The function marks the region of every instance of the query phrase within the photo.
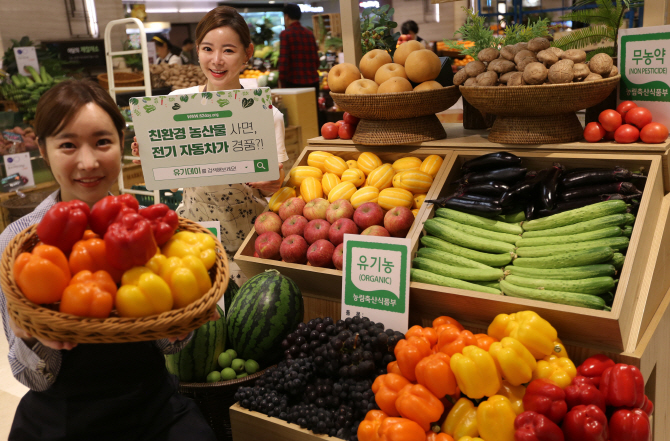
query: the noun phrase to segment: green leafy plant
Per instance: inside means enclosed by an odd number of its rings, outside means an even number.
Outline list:
[[[47,72],[53,77],[59,77],[64,76],[70,73],[77,73],[82,71],[82,69],[67,69],[68,65],[76,64],[76,63],[61,60],[57,52],[49,48],[42,44],[37,44],[30,40],[29,36],[25,36],[18,40],[11,39],[12,46],[7,49],[3,55],[3,69],[11,75],[18,73],[17,65],[14,53],[14,48],[18,47],[35,46],[37,58],[41,66],[44,66]]]
[[[254,26],[249,26],[250,28],[252,41],[255,45],[259,46],[263,46],[268,43],[273,39],[274,35],[274,31],[272,31],[273,24],[267,17],[261,21],[260,19]]]
[[[362,14],[361,27],[361,39],[362,55],[374,49],[380,49],[389,52],[392,56],[395,51],[400,32],[393,33],[392,30],[398,26],[396,22],[392,21],[392,16],[395,10],[387,4],[377,9],[365,9]]]
[[[125,59],[126,66],[136,71],[141,71],[143,67],[142,58],[141,54],[132,54],[128,55],[121,56]],[[132,42],[128,39],[123,41],[122,45],[124,51],[131,50],[135,50],[140,48],[132,44]]]

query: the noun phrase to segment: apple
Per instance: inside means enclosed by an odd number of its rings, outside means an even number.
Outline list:
[[[308,244],[302,236],[294,234],[285,238],[282,242],[280,248],[280,253],[282,260],[288,263],[298,263],[303,264],[307,262],[306,253],[307,255]]]
[[[274,232],[278,234],[280,233],[282,224],[282,219],[276,213],[269,211],[260,214],[256,219],[254,225],[256,232],[260,235],[267,232]]]
[[[362,235],[380,236],[383,237],[390,237],[390,233],[383,227],[378,225],[374,225],[365,229],[361,234]]]
[[[332,263],[332,258],[335,247],[332,243],[324,239],[320,239],[310,245],[307,251],[307,258],[312,267],[331,267]]]
[[[358,234],[359,232],[358,228],[352,219],[344,218],[340,218],[332,224],[329,230],[328,237],[331,243],[336,246],[343,243],[343,238],[344,234]]]
[[[303,216],[310,221],[317,219],[326,219],[326,213],[328,208],[330,204],[326,199],[320,198],[316,198],[308,202],[303,209]]]
[[[352,219],[354,214],[354,209],[352,205],[349,200],[343,199],[339,199],[330,204],[326,212],[326,220],[332,224],[339,219],[344,218]]]
[[[336,269],[341,270],[342,270],[343,266],[343,261],[344,255],[343,250],[344,244],[342,243],[338,245],[337,246],[333,252],[332,261]]]
[[[329,231],[331,226],[330,223],[323,219],[316,219],[311,221],[305,226],[304,231],[304,237],[309,244],[312,244],[317,241],[323,239],[328,239],[329,235]]]
[[[285,238],[292,235],[298,235],[303,236],[305,227],[309,222],[304,216],[298,215],[293,215],[284,221],[281,230],[282,236]]]
[[[338,136],[342,139],[346,140],[350,139],[354,136],[356,129],[356,125],[351,124],[347,123],[343,123],[339,128],[338,132]]]
[[[397,206],[388,211],[384,217],[384,226],[393,237],[406,237],[406,236],[414,221],[414,216],[410,209],[402,206]]]
[[[280,259],[280,248],[282,241],[281,236],[277,233],[269,231],[257,236],[254,247],[260,258],[278,260]]]
[[[259,254],[255,251],[254,252],[253,257],[258,258],[260,258]]]
[[[294,215],[302,215],[304,207],[306,204],[303,199],[296,197],[292,197],[283,202],[278,210],[278,214],[282,221],[286,220],[290,217]]]
[[[376,202],[366,202],[361,205],[355,210],[353,220],[359,228],[363,230],[374,225],[383,225],[384,217],[384,211]]]
[[[344,112],[343,119],[344,122],[350,124],[356,125],[361,120],[347,112]]]

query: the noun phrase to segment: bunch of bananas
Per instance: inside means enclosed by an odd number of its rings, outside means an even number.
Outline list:
[[[30,74],[30,76],[24,76],[16,74],[11,76],[11,83],[5,82],[0,85],[0,90],[4,96],[8,99],[16,102],[20,112],[23,113],[24,119],[27,122],[34,119],[36,107],[41,95],[49,89],[55,84],[65,80],[67,77],[60,77],[54,78],[49,75],[44,67],[41,68],[39,73],[31,66],[25,68]]]

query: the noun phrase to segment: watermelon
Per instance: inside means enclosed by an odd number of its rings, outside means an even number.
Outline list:
[[[212,371],[219,370],[218,357],[225,349],[226,335],[226,318],[223,310],[217,304],[217,310],[221,316],[218,320],[205,323],[195,331],[191,340],[181,351],[175,354],[169,354],[165,356],[167,370],[178,377],[180,382],[205,382],[208,374]]]
[[[228,333],[230,341],[239,358],[245,359],[252,359],[258,362],[261,367],[266,367],[279,361],[283,357],[282,340],[303,320],[304,310],[303,298],[300,289],[294,281],[275,270],[268,270],[253,277],[244,283],[232,302],[227,318]]]
[[[239,290],[238,286],[234,279],[230,278],[227,288],[224,294],[224,302],[226,313],[230,310],[230,306],[232,301],[237,294]]]

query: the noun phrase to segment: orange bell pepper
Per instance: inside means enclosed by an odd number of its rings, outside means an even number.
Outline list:
[[[438,341],[436,348],[438,351],[443,352],[451,356],[457,353],[461,353],[466,346],[477,346],[477,340],[471,331],[462,330],[455,326],[451,325],[449,326],[444,326],[438,337]]]
[[[373,383],[372,390],[375,395],[375,400],[380,409],[385,412],[387,416],[396,417],[400,415],[395,405],[399,392],[406,386],[411,384],[406,378],[401,375],[390,373],[388,374],[378,376]]]
[[[436,433],[432,431],[428,431],[426,434],[426,441],[454,441],[454,438],[449,435],[445,433],[439,432],[441,433]]]
[[[37,304],[47,304],[56,302],[61,299],[63,292],[70,282],[71,275],[66,256],[59,248],[50,245],[38,244],[31,253],[23,252],[16,258],[13,268],[13,274],[17,284],[27,299]]]
[[[91,230],[87,230],[84,234],[84,238],[74,244],[69,257],[69,266],[72,274],[76,274],[82,271],[87,270],[93,273],[101,270],[110,274],[116,283],[120,283],[123,272],[113,267],[108,263],[106,255],[106,248],[104,240],[95,235]]]
[[[60,312],[83,317],[104,318],[109,317],[111,311],[113,307],[115,295],[117,290],[116,285],[111,276],[106,271],[98,271],[94,273],[85,270],[78,273],[72,278],[68,287],[64,290],[60,305]]]
[[[457,327],[461,330],[465,329],[464,328],[458,321],[448,316],[440,316],[433,320],[432,325],[433,328],[435,329],[441,326],[446,324],[451,325],[453,325]]]
[[[425,441],[426,434],[419,424],[411,420],[403,418],[390,417],[383,420],[378,430],[379,437],[379,441]]]
[[[477,341],[477,346],[484,350],[488,351],[493,343],[498,342],[498,340],[486,334],[481,333],[483,334],[476,334],[474,335]]]
[[[414,421],[420,425],[425,433],[431,428],[431,423],[439,420],[444,410],[444,406],[441,401],[426,388],[419,384],[414,385],[408,385],[401,390],[396,401],[396,408],[403,417]]]
[[[402,374],[398,365],[398,361],[394,361],[387,364],[387,373],[393,373],[402,376]]]
[[[424,386],[434,394],[438,398],[442,398],[446,395],[451,395],[456,393],[458,389],[456,379],[450,367],[450,356],[442,352],[439,352],[426,357],[417,364],[415,369],[415,373],[418,383]]]
[[[383,420],[387,418],[387,414],[380,410],[369,410],[364,419],[360,424],[357,431],[358,441],[378,441],[379,437],[378,430]]]
[[[417,364],[424,358],[431,354],[432,352],[429,342],[425,338],[413,336],[399,341],[396,345],[394,351],[398,365],[403,376],[412,382],[416,381],[415,369]]]
[[[432,348],[437,342],[438,336],[434,329],[429,327],[424,328],[418,325],[414,325],[405,333],[405,338],[413,336],[424,337],[429,343]]]

